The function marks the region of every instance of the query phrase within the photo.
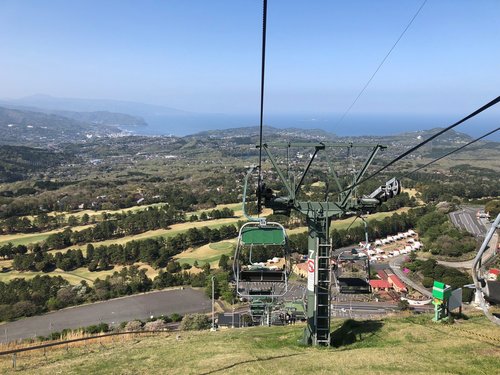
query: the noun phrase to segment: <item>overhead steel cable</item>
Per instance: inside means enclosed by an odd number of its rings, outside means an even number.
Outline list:
[[[469,142],[464,145],[449,152],[440,157],[433,160],[429,162],[424,165],[419,167],[414,170],[403,175],[401,178],[406,177],[442,159],[467,147],[490,135],[491,135],[500,130],[500,127],[497,128]]]
[[[338,126],[344,119],[351,110],[358,100],[362,95],[383,65],[389,56],[403,37],[412,24],[419,14],[427,2],[427,0],[424,0],[405,28],[380,63],[369,79],[362,88],[354,100],[346,110],[341,117],[336,123],[335,126]]]
[[[263,135],[263,124],[264,102],[265,73],[265,62],[266,46],[267,12],[267,0],[263,0],[263,17],[262,38],[261,61],[261,78],[260,101],[260,114],[259,137],[259,146],[258,183],[258,204],[257,209],[260,213],[261,201],[262,172],[262,157]]]
[[[373,173],[356,183],[337,193],[337,195],[350,190],[371,179],[397,162],[415,151],[436,138],[446,132],[452,129],[466,121],[476,116],[484,111],[500,102],[500,95],[494,99],[460,120],[438,132],[405,152],[394,159]]]

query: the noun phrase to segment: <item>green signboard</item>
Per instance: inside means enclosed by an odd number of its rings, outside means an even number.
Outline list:
[[[432,292],[432,296],[437,299],[444,301],[449,299],[452,291],[450,286],[438,281],[434,281],[433,289]]]

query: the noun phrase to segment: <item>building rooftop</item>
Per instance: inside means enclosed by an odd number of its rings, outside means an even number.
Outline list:
[[[396,286],[400,289],[405,289],[406,291],[406,287],[405,284],[401,281],[399,277],[394,274],[390,275],[389,275],[388,279]]]
[[[387,280],[370,280],[369,282],[372,288],[390,288],[391,286]]]

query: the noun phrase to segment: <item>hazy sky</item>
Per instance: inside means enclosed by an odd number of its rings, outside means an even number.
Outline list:
[[[158,104],[196,112],[250,113],[258,111],[262,6],[261,0],[69,1],[52,1],[0,0],[0,98],[13,98],[40,93],[63,97],[102,98],[129,100]],[[343,112],[370,76],[421,4],[422,0],[319,1],[269,0],[266,105],[268,113],[308,113]],[[354,108],[353,113],[431,114],[450,113],[464,114],[497,96],[500,88],[500,0],[429,0],[420,14]]]

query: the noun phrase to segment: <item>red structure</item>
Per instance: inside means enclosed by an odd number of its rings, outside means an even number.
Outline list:
[[[391,288],[391,284],[386,280],[370,280],[369,282],[373,290],[378,291],[382,290],[387,291]]]
[[[392,274],[388,276],[388,281],[392,286],[396,292],[398,292],[402,293],[402,292],[406,293],[407,291],[407,289],[405,285],[395,274]]]

